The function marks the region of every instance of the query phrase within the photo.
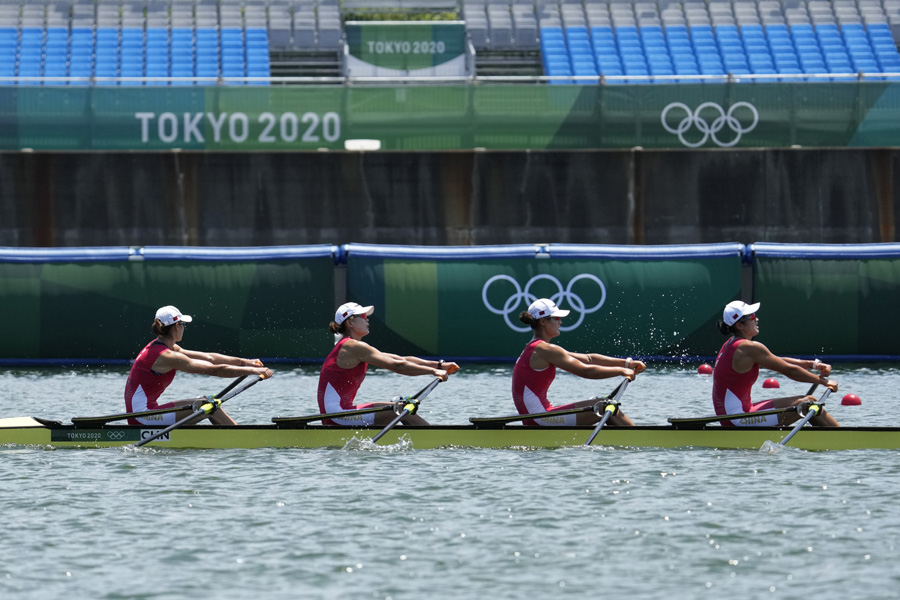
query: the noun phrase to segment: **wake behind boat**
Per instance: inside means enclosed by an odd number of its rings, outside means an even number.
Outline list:
[[[367,442],[383,431],[382,427],[348,427],[301,424],[273,424],[227,426],[195,425],[178,428],[149,443],[151,447],[180,449],[341,448],[355,440]],[[516,425],[469,425],[404,426],[387,431],[380,443],[388,445],[404,443],[415,449],[429,449],[449,447],[495,448],[559,448],[583,445],[592,433],[593,427],[540,427]],[[727,427],[713,424],[696,427],[668,426],[605,427],[593,445],[607,447],[758,449],[767,441],[778,442],[790,434],[791,427],[759,427],[749,428]],[[0,445],[25,445],[80,448],[96,448],[132,445],[160,433],[163,429],[144,426],[114,425],[83,427],[30,417],[0,418]],[[808,450],[900,449],[900,428],[870,427],[804,427],[789,441],[792,447]]]

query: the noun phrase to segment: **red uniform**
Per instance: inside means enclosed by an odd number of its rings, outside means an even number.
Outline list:
[[[324,414],[371,407],[372,403],[353,405],[358,390],[366,375],[368,364],[363,362],[350,369],[341,368],[337,363],[338,354],[343,344],[352,338],[344,337],[335,346],[326,358],[320,373],[317,396],[320,414]],[[323,420],[323,424],[334,425],[351,425],[370,424],[374,423],[374,413],[373,414],[356,415],[335,420],[329,419]]]
[[[712,396],[715,414],[722,415],[754,412],[774,407],[772,401],[766,401],[754,404],[751,399],[751,390],[759,375],[759,365],[755,364],[747,373],[738,373],[732,368],[734,354],[739,345],[746,340],[739,338],[733,337],[724,343],[717,356],[714,367]],[[737,424],[730,421],[722,421],[722,426],[748,426],[777,425],[777,415],[770,415],[766,417],[741,418]]]
[[[150,342],[142,350],[132,365],[126,384],[125,393],[126,412],[139,412],[156,409],[173,407],[175,403],[161,404],[156,403],[158,399],[173,380],[177,371],[173,369],[163,375],[152,370],[152,366],[162,352],[168,350],[168,346],[163,342],[157,339]],[[134,425],[166,425],[174,423],[175,413],[137,419],[131,418],[128,423]]]
[[[535,339],[528,343],[515,364],[512,379],[512,392],[514,403],[519,414],[531,414],[568,408],[570,405],[555,407],[547,400],[547,391],[555,378],[556,366],[551,364],[547,368],[540,370],[533,369],[530,365],[530,360],[535,348],[543,340]],[[528,419],[523,421],[523,425],[574,425],[576,415],[564,415],[557,417],[544,418],[539,421]]]

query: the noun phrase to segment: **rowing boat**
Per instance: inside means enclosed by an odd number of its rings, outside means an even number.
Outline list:
[[[356,442],[367,444],[381,431],[381,427],[344,427],[313,425],[287,427],[276,424],[221,426],[202,425],[185,426],[149,443],[148,447],[184,449],[273,448],[341,448]],[[518,425],[487,427],[472,425],[435,425],[424,427],[405,426],[391,429],[379,443],[388,445],[401,443],[416,449],[451,447],[499,448],[521,447],[530,448],[557,448],[583,445],[592,432],[593,427],[529,427]],[[766,440],[778,442],[790,433],[790,427],[727,428],[717,425],[689,428],[669,426],[605,427],[593,445],[604,447],[623,447],[759,449]],[[83,427],[28,417],[0,419],[0,445],[24,445],[91,448],[131,445],[160,432],[161,428],[121,425]],[[869,427],[809,428],[801,429],[791,440],[791,447],[810,450],[900,449],[900,428]]]

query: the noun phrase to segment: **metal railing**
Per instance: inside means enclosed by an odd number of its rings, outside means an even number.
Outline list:
[[[89,77],[0,76],[0,86],[14,84],[26,87],[30,84],[60,85],[119,86],[153,84],[169,84],[186,86],[215,86],[255,84],[272,85],[390,85],[472,85],[492,83],[528,84],[572,83],[586,85],[637,84],[730,83],[753,82],[777,82],[790,83],[823,82],[900,81],[900,73],[894,72],[868,73],[858,72],[819,74],[752,74],[639,76],[635,75],[605,76],[431,76],[400,77],[342,76],[311,77],[305,76],[255,77]]]

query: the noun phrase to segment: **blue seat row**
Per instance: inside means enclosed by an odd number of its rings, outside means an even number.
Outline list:
[[[617,77],[613,82],[622,83],[635,76],[640,83],[698,82],[703,76],[752,75],[751,81],[814,81],[851,79],[861,72],[869,79],[900,79],[900,56],[888,24],[838,26],[830,24],[814,27],[810,25],[763,25],[676,26],[567,27],[542,27],[540,34],[545,74],[558,77],[585,76]],[[564,79],[553,83],[573,83]]]
[[[70,30],[63,27],[2,27],[0,31],[0,84],[43,85],[88,85],[91,78],[111,78],[98,83],[106,85],[211,85],[219,78],[270,78],[268,29],[231,27],[215,28],[156,28],[74,27]],[[132,81],[127,78],[185,78],[177,81]],[[41,81],[53,77],[59,78],[74,77],[84,79],[77,81]],[[3,77],[34,77],[34,80],[4,81]],[[259,80],[248,83],[266,85],[268,81]],[[189,78],[209,78],[205,80],[193,80]],[[225,82],[240,85],[244,82]]]

